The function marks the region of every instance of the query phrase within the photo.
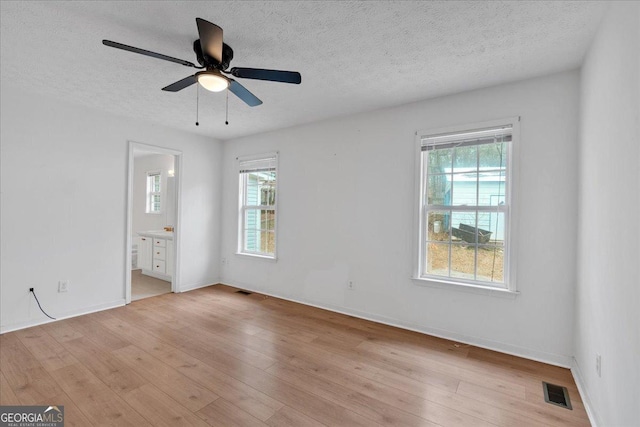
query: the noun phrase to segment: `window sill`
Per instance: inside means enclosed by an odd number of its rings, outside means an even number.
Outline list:
[[[236,255],[245,257],[261,259],[266,261],[277,262],[277,257],[257,254],[238,252],[236,252]]]
[[[444,280],[421,278],[412,277],[412,279],[415,284],[421,286],[465,292],[470,293],[488,295],[505,298],[514,299],[521,293],[513,290],[477,285],[467,284]]]

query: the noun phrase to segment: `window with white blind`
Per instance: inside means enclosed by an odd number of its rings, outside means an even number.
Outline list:
[[[510,277],[512,240],[511,223],[513,186],[512,173],[514,168],[512,151],[517,123],[517,119],[500,122],[487,123],[468,128],[462,128],[440,132],[427,132],[418,134],[420,148],[419,235],[418,279],[422,279],[457,284],[515,290],[513,281]]]
[[[265,155],[239,158],[239,216],[238,253],[271,258],[276,258],[277,193],[277,192],[277,153]]]
[[[147,182],[146,213],[157,214],[161,214],[161,172],[147,172]]]

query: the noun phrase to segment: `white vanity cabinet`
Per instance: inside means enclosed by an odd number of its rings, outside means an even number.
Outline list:
[[[137,232],[140,236],[139,252],[138,256],[139,258],[138,265],[142,270],[142,274],[150,276],[167,281],[171,281],[173,273],[173,238],[172,233],[159,231],[151,231],[147,232]]]

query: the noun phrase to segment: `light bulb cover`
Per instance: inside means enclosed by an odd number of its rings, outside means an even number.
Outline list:
[[[196,78],[198,82],[201,86],[207,90],[214,92],[219,92],[224,90],[228,88],[229,84],[229,80],[224,76],[217,70],[208,70],[196,73]]]

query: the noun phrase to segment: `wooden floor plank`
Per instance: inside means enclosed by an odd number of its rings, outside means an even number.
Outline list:
[[[56,322],[49,323],[41,326],[40,327],[58,342],[63,342],[74,339],[82,337],[83,335],[72,327],[70,323],[70,319],[65,320],[61,320]]]
[[[174,308],[184,313],[185,311],[194,314],[200,314],[215,321],[215,322],[251,335],[261,334],[269,336],[272,334],[289,336],[304,342],[309,342],[318,337],[318,335],[311,333],[303,328],[294,327],[286,322],[271,318],[258,319],[257,313],[248,317],[247,314],[239,315],[234,312],[226,314],[218,312],[211,312],[207,310],[208,302],[191,300],[180,304],[176,304]],[[193,310],[194,307],[201,308],[202,310]]]
[[[113,350],[128,346],[130,343],[126,340],[112,333],[106,328],[97,322],[93,320],[90,313],[90,315],[78,317],[66,320],[70,326],[86,338],[91,340],[106,350]]]
[[[257,370],[252,372],[248,372],[244,375],[237,373],[236,374],[241,380],[262,392],[272,397],[322,423],[331,426],[365,426],[382,425],[335,403],[327,400],[314,394],[307,392],[285,381],[280,380],[276,377],[263,371],[259,372]]]
[[[500,426],[542,426],[542,424],[521,419],[519,415],[509,411],[500,410],[470,398],[423,383],[419,391],[413,390],[413,394],[402,388],[393,387],[381,382],[369,379],[333,366],[319,364],[307,360],[297,359],[289,362],[297,367],[313,375],[325,378],[335,383],[373,398],[383,401],[408,412],[431,420],[440,424],[447,424],[451,413],[455,414],[459,412],[474,417],[466,420],[471,424],[475,423],[474,418],[479,419]]]
[[[162,426],[166,427],[185,426],[205,427],[208,425],[200,419],[191,411],[183,406],[153,385],[145,384],[138,388],[128,391],[124,396],[127,402],[138,410],[143,417],[155,427]]]
[[[485,372],[478,372],[474,370],[461,367],[452,362],[446,363],[447,359],[442,357],[427,359],[420,358],[403,352],[390,346],[384,346],[377,343],[364,342],[357,347],[364,352],[360,354],[363,354],[375,360],[377,354],[383,357],[383,361],[398,369],[405,370],[405,367],[410,367],[411,371],[411,375],[415,375],[419,372],[422,375],[428,375],[433,371],[458,378],[477,384],[481,384],[485,387],[513,396],[524,399],[526,395],[526,389],[524,385],[509,380],[503,377],[499,378],[492,375],[491,369],[486,369]]]
[[[527,427],[554,426],[588,426],[589,420],[569,370],[287,301],[255,293],[243,295],[231,286],[214,286],[180,294],[166,294],[138,301],[126,306],[0,335],[0,404],[63,404],[68,425],[97,425],[340,426],[413,425]],[[567,387],[574,407],[573,412],[544,402],[541,384],[543,380]]]
[[[61,394],[62,390],[58,384],[21,342],[15,332],[5,334],[0,336],[0,364],[3,374],[14,394],[23,405],[30,405],[36,402],[45,400]]]
[[[264,427],[267,425],[262,422],[228,401],[222,398],[220,398],[195,413],[202,418],[209,425],[217,427]]]
[[[19,405],[21,404],[19,400],[11,388],[3,373],[0,370],[0,406]]]
[[[415,383],[417,387],[421,389],[423,382],[446,390],[455,392],[459,382],[455,377],[429,371],[422,371],[419,383],[410,377],[417,375],[414,371],[408,376],[406,370],[394,369],[382,358],[363,357],[353,349],[346,350],[342,347],[333,347],[320,344],[314,341],[303,345],[287,336],[278,336],[275,341],[266,341],[259,335],[249,342],[240,337],[247,346],[251,346],[262,351],[279,360],[294,360],[298,358],[310,360],[320,360],[324,363],[339,367],[369,378],[377,380],[384,378],[391,379],[394,384],[402,383],[406,384]]]
[[[301,389],[344,407],[382,425],[404,425],[408,426],[437,425],[437,420],[431,418],[432,411],[428,414],[423,414],[424,418],[409,413],[380,399],[373,398],[333,382],[321,376],[313,376],[294,366],[283,364],[277,364],[266,371]],[[464,425],[473,425],[480,426],[489,424],[483,423],[478,419]],[[440,425],[447,425],[441,421]],[[454,425],[452,421],[449,425]]]
[[[138,329],[116,317],[102,319],[103,324],[134,342],[140,348],[171,366],[181,373],[202,385],[215,391],[231,403],[259,419],[264,421],[269,418],[284,405],[228,375],[204,363],[198,359],[166,343],[154,336]]]
[[[197,411],[218,398],[217,394],[181,374],[173,368],[152,356],[135,346],[131,345],[111,352],[115,355],[154,385],[171,396],[181,404],[193,411]]]
[[[323,427],[325,425],[288,406],[284,406],[264,423],[272,427]]]
[[[85,337],[66,342],[66,346],[73,355],[93,374],[119,395],[140,387],[148,382],[132,368],[112,354]]]
[[[46,370],[50,371],[74,364],[78,362],[72,354],[47,333],[43,327],[35,327],[14,332],[16,335],[25,346]]]
[[[143,417],[81,364],[64,367],[52,372],[52,375],[68,395],[81,410],[88,419],[90,424],[97,425],[132,426],[152,426]]]

